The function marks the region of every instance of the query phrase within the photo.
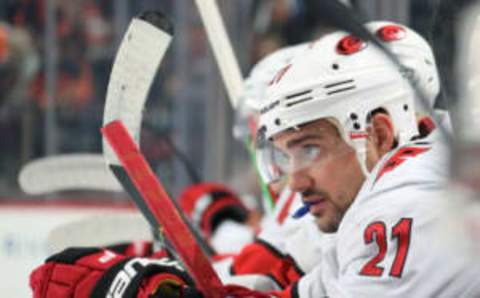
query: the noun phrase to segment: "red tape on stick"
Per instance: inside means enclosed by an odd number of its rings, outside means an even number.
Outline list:
[[[172,244],[185,265],[192,276],[197,288],[203,293],[205,297],[220,298],[225,297],[224,289],[220,280],[210,263],[208,259],[199,246],[192,235],[169,196],[146,161],[136,144],[121,121],[117,120],[108,124],[101,129],[102,134],[107,140],[130,178],[152,213],[163,228],[163,231]]]

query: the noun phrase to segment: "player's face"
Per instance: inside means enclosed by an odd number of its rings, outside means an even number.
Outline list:
[[[300,130],[290,130],[281,134],[274,139],[274,144],[287,158],[293,170],[288,174],[288,184],[291,189],[302,194],[303,201],[311,205],[310,212],[315,218],[320,229],[324,232],[331,233],[336,231],[344,214],[355,198],[364,180],[364,177],[354,151],[342,138],[334,125],[328,121],[322,119],[303,126]],[[308,164],[301,165],[302,160],[309,160]]]

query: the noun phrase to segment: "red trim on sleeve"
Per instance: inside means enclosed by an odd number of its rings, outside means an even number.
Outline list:
[[[407,160],[408,158],[412,158],[417,156],[430,150],[430,147],[405,147],[400,149],[385,162],[380,171],[379,171],[375,180],[375,183],[385,174],[392,171]]]
[[[289,213],[290,208],[292,204],[296,194],[295,192],[291,192],[286,202],[283,207],[279,213],[277,217],[277,222],[281,225],[283,224]]]

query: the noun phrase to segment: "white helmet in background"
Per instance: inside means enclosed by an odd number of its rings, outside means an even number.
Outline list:
[[[297,54],[303,51],[308,47],[307,43],[297,45],[284,47],[283,47],[266,56],[254,65],[245,81],[244,90],[244,101],[247,106],[252,109],[258,111],[262,101],[265,101],[266,90],[270,82],[277,72],[290,62]]]
[[[234,128],[234,135],[239,138],[241,138],[246,134],[250,133],[245,124],[254,114],[257,114],[261,103],[265,101],[266,94],[266,90],[270,82],[277,72],[290,62],[293,58],[308,47],[307,43],[297,45],[284,47],[266,56],[254,65],[249,75],[245,80],[244,85],[244,93],[240,101],[239,113],[237,123]]]
[[[410,70],[414,82],[426,98],[431,109],[433,109],[436,99],[439,93],[440,87],[439,77],[434,55],[430,46],[424,38],[407,26],[388,21],[371,21],[365,25],[370,32],[377,37],[380,42],[394,54],[398,57],[403,66]],[[417,112],[424,113],[423,106],[417,96],[415,103]]]
[[[330,120],[335,124],[345,141],[355,149],[362,168],[366,173],[366,145],[368,120],[371,112],[381,108],[387,111],[392,119],[396,138],[400,147],[418,134],[415,117],[414,99],[413,90],[399,71],[378,48],[342,31],[337,31],[321,38],[310,45],[308,49],[295,59],[275,76],[268,90],[267,98],[260,111],[257,138],[257,158],[262,175],[271,182],[286,174],[277,159],[278,154],[271,141],[273,136],[292,128],[298,128],[302,125],[322,118]]]

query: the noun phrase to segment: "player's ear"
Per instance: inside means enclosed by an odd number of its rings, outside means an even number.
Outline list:
[[[387,114],[383,113],[377,113],[372,116],[370,124],[370,134],[373,144],[372,144],[378,152],[379,156],[383,156],[384,154],[388,152],[394,147],[395,141],[394,131],[393,124],[391,118]]]

